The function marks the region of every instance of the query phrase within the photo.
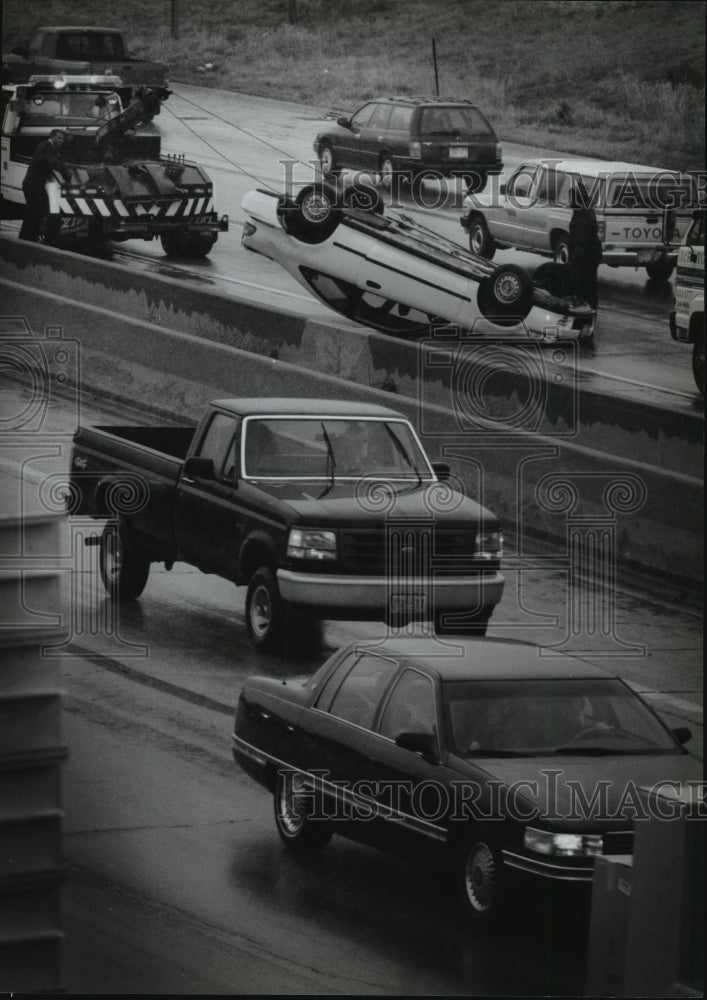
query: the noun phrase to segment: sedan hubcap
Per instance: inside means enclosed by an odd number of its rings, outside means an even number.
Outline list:
[[[329,200],[323,195],[319,193],[313,193],[304,199],[302,206],[302,213],[308,220],[316,223],[322,221],[328,217],[331,207]]]
[[[518,277],[514,274],[503,274],[495,281],[495,290],[499,301],[505,304],[512,304],[516,302],[521,292],[521,285]]]
[[[304,824],[305,819],[303,795],[304,785],[301,777],[296,774],[283,778],[281,786],[279,815],[282,827],[289,835],[295,835],[300,832]]]
[[[496,869],[495,862],[491,849],[485,844],[478,844],[473,848],[468,857],[465,874],[465,879],[467,895],[472,908],[478,912],[483,912],[489,909],[493,903],[496,892]]]
[[[105,569],[106,575],[111,582],[115,582],[119,578],[122,560],[120,543],[118,538],[114,533],[107,536],[105,547]]]

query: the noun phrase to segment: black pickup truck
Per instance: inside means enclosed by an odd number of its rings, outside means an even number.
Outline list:
[[[413,620],[434,621],[438,633],[483,635],[505,585],[500,569],[502,538],[496,516],[452,488],[448,466],[430,463],[411,422],[390,408],[351,402],[279,398],[214,400],[197,427],[106,426],[76,430],[71,459],[70,512],[107,520],[102,535],[87,540],[100,546],[100,571],[105,588],[116,599],[137,598],[145,587],[151,562],[185,562],[247,587],[246,624],[255,648],[272,651],[283,645],[290,625],[313,618],[341,620],[384,620],[397,627]]]

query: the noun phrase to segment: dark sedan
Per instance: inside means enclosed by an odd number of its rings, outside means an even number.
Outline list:
[[[308,680],[249,679],[240,695],[233,738],[233,756],[244,770],[274,793],[276,828],[287,847],[300,852],[322,848],[335,832],[389,848],[392,840],[434,842],[445,847],[466,912],[477,922],[495,920],[511,896],[512,874],[520,872],[542,879],[579,883],[592,881],[595,855],[632,852],[634,820],[649,819],[658,800],[664,820],[686,785],[699,785],[702,767],[683,749],[690,730],[672,730],[617,676],[581,660],[525,643],[488,639],[440,639],[408,636],[352,645],[337,652]]]

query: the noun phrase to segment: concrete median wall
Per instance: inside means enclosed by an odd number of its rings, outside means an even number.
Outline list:
[[[703,510],[701,420],[671,416],[644,404],[577,390],[571,350],[539,354],[536,349],[500,344],[493,346],[495,368],[478,338],[461,345],[444,334],[423,345],[402,342],[367,331],[314,323],[300,316],[188,287],[171,279],[131,272],[121,266],[0,239],[1,276],[5,315],[24,316],[38,338],[58,326],[76,354],[75,376],[84,391],[117,398],[176,419],[196,419],[211,397],[247,395],[366,399],[392,406],[408,415],[420,430],[431,457],[447,460],[468,491],[500,515],[514,548],[522,555],[527,538],[545,535],[560,545],[558,560],[585,567],[587,575],[611,571],[597,564],[597,556],[697,589],[702,578]]]

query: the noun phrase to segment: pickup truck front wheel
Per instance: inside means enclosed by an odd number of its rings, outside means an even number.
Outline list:
[[[150,567],[150,557],[133,538],[129,530],[121,523],[117,526],[113,523],[107,523],[100,540],[100,573],[105,588],[109,595],[120,600],[136,599],[143,591],[148,579]]]
[[[278,651],[283,646],[286,629],[286,605],[280,594],[274,573],[268,567],[262,567],[254,573],[249,582],[247,591],[245,609],[247,628],[252,645],[258,650],[266,652]]]

